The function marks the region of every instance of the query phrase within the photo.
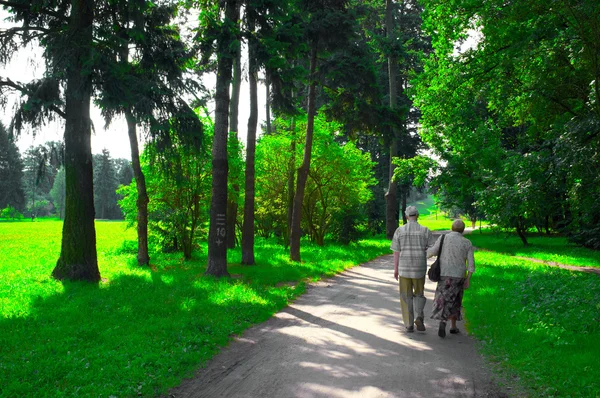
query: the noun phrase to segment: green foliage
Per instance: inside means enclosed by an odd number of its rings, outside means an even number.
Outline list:
[[[240,266],[241,254],[238,249],[231,253],[230,272],[238,277],[233,280],[199,277],[206,264],[206,255],[200,255],[191,262],[182,262],[180,255],[154,255],[152,269],[135,267],[135,254],[117,254],[123,240],[134,240],[134,231],[125,229],[125,222],[96,222],[99,262],[104,280],[97,286],[83,283],[59,282],[48,277],[60,248],[61,221],[41,223],[0,223],[0,237],[8,244],[0,246],[0,258],[4,258],[0,274],[0,349],[2,355],[0,382],[4,396],[162,396],[211,358],[236,335],[252,325],[264,321],[304,291],[306,280],[317,280],[389,252],[389,242],[384,239],[374,239],[345,246],[320,247],[309,244],[304,245],[304,262],[292,265],[284,248],[272,241],[258,239],[256,247],[256,267]]]
[[[372,196],[369,187],[375,183],[373,176],[373,164],[368,155],[363,153],[351,142],[341,144],[336,141],[336,137],[339,133],[340,125],[333,122],[327,122],[323,116],[315,118],[313,157],[308,177],[303,205],[302,224],[304,229],[315,242],[322,245],[334,222],[338,223],[335,229],[334,239],[349,240],[355,233],[356,224],[364,222],[366,217],[359,217],[357,210],[366,205]],[[260,235],[283,234],[287,225],[288,172],[291,159],[292,140],[302,135],[306,128],[306,116],[294,120],[295,132],[289,132],[290,123],[279,118],[276,122],[279,133],[261,137],[257,145],[256,167],[257,177],[256,191],[257,209],[256,215],[257,229]],[[303,139],[296,141],[296,168],[300,164]],[[355,214],[351,217],[344,219],[345,215]]]
[[[18,210],[11,206],[9,206],[5,208],[0,210],[0,218],[8,219],[13,220],[19,220],[23,218],[23,216]]]
[[[55,177],[62,159],[62,144],[57,142],[49,142],[35,147],[32,146],[26,150],[23,163],[24,167],[23,180],[27,202],[27,209],[29,214],[37,216],[46,216],[50,215],[52,209],[47,206],[51,198],[49,194],[54,182]]]
[[[94,205],[96,213],[96,218],[103,219],[116,219],[122,217],[117,205],[117,198],[116,191],[118,187],[118,183],[117,174],[114,161],[111,157],[109,151],[105,148],[102,153],[93,157],[94,165]]]
[[[14,207],[18,210],[24,210],[25,206],[25,195],[23,189],[23,163],[18,149],[14,141],[10,137],[2,123],[0,123],[0,208],[10,206]]]
[[[257,140],[256,151],[256,206],[255,219],[256,233],[261,237],[284,236],[287,228],[288,174],[292,155],[291,148],[291,143],[294,138],[285,128],[281,119],[276,122],[280,133],[261,137]]]
[[[471,287],[465,292],[464,304],[466,308],[468,332],[481,341],[481,350],[491,362],[497,365],[496,369],[505,372],[525,388],[529,396],[556,396],[589,397],[600,394],[596,381],[600,375],[596,364],[600,349],[597,341],[600,336],[599,300],[600,292],[597,275],[569,271],[537,264],[500,254],[478,251],[475,255],[477,270],[472,279]],[[600,266],[596,259],[595,266]]]
[[[594,229],[600,219],[600,209],[592,199],[598,195],[598,173],[592,172],[599,163],[597,151],[600,121],[600,90],[596,89],[599,73],[597,65],[598,42],[588,39],[599,34],[598,16],[600,9],[596,1],[589,0],[556,4],[535,0],[528,0],[507,4],[495,1],[478,4],[467,0],[448,3],[433,0],[424,2],[426,28],[432,35],[435,54],[427,59],[425,71],[416,81],[417,102],[423,112],[423,138],[442,159],[444,166],[434,184],[437,193],[447,205],[462,208],[470,214],[483,215],[501,226],[516,228],[521,236],[527,228],[534,225],[539,229],[565,231],[594,246]],[[469,36],[473,39],[468,49],[457,49]]]
[[[437,163],[432,159],[426,156],[418,155],[411,158],[393,158],[392,162],[396,165],[394,172],[393,179],[400,184],[408,184],[421,189],[427,182],[430,176],[435,170]]]
[[[199,247],[198,238],[206,233],[212,178],[211,173],[210,146],[198,148],[186,146],[174,134],[171,138],[172,146],[168,153],[159,150],[156,144],[147,145],[142,158],[142,170],[145,176],[149,200],[148,209],[149,245],[152,250],[165,252],[182,250],[186,259],[191,259],[193,249]],[[123,197],[119,203],[130,225],[137,223],[137,189],[134,181],[129,185],[120,187],[117,193]]]
[[[64,212],[66,196],[66,182],[64,169],[62,166],[58,171],[55,178],[54,183],[50,192],[50,197],[51,195],[53,205],[57,211],[59,218],[64,218]]]

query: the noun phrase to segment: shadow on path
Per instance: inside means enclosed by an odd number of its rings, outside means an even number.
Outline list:
[[[437,325],[426,322],[428,329],[425,333],[405,334],[400,315],[397,283],[393,278],[392,255],[384,256],[309,287],[306,293],[266,322],[248,330],[212,360],[191,379],[185,381],[168,394],[172,397],[428,397],[506,397],[493,382],[482,360],[476,352],[473,340],[465,334],[450,335],[444,340],[437,336]],[[429,281],[426,285],[427,306],[425,314],[430,314],[434,285]]]

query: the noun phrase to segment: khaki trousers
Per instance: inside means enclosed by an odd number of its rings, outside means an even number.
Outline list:
[[[413,326],[415,315],[424,319],[424,308],[426,300],[424,295],[425,275],[421,278],[409,278],[399,277],[399,288],[402,316],[405,327]]]

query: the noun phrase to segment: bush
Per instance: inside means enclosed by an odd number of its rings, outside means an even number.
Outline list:
[[[23,218],[23,214],[22,214],[13,207],[9,205],[9,206],[5,208],[0,211],[0,218],[10,219],[15,220],[19,220]]]
[[[355,209],[336,215],[333,219],[331,227],[331,237],[337,242],[346,245],[350,244],[351,242],[355,242],[365,237],[366,227],[366,212],[361,212],[360,209]]]

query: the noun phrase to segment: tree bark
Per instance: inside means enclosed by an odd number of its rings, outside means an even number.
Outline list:
[[[245,182],[245,191],[244,218],[242,230],[242,264],[249,265],[255,265],[254,246],[254,228],[255,206],[255,160],[256,136],[258,117],[257,80],[256,43],[256,39],[252,36],[249,40],[248,51],[248,74],[250,97],[250,112],[247,130]],[[255,25],[253,11],[247,6],[246,14],[248,18],[247,24],[250,35],[254,34]]]
[[[136,186],[138,196],[136,201],[137,213],[138,252],[137,257],[138,265],[143,266],[148,265],[150,261],[148,247],[148,208],[149,198],[147,192],[145,177],[142,171],[140,159],[136,125],[136,121],[129,109],[125,114],[128,127],[128,133],[130,144],[132,161],[132,165]]]
[[[517,233],[519,237],[522,241],[525,247],[526,247],[529,245],[524,231],[521,227],[517,227],[516,230]]]
[[[520,215],[517,221],[516,231],[519,237],[522,241],[525,247],[529,246],[525,233],[526,233],[526,230],[522,222],[521,217]]]
[[[242,78],[241,73],[241,48],[238,46],[233,62],[231,88],[231,98],[229,106],[229,131],[237,134],[239,131],[238,125],[239,119],[239,104],[241,85]]]
[[[410,188],[410,186],[404,186],[402,190],[401,197],[401,201],[400,212],[402,217],[403,223],[404,224],[405,224],[409,221],[408,220],[405,213],[407,205],[407,201],[408,191]]]
[[[296,128],[294,115],[292,117],[290,125],[291,133],[291,140],[290,149],[291,155],[289,164],[288,183],[287,213],[287,224],[285,240],[286,244],[286,249],[289,244],[291,236],[292,222],[295,192],[294,179],[296,175],[296,170],[295,166],[296,162],[296,137],[295,128]]]
[[[94,208],[93,175],[91,144],[90,104],[92,89],[92,79],[85,66],[91,55],[94,0],[78,0],[72,2],[72,8],[69,20],[68,35],[72,46],[67,68],[66,99],[65,109],[66,115],[64,139],[65,149],[66,201],[60,256],[51,276],[59,280],[79,280],[98,282],[100,277],[97,261],[95,227],[94,222],[95,212]]]
[[[241,49],[239,46],[233,63],[232,91],[231,94],[231,99],[229,107],[229,131],[235,133],[235,137],[238,138],[238,125],[239,103],[241,83]],[[227,248],[235,248],[236,244],[236,232],[235,234],[238,206],[237,198],[239,197],[240,185],[234,181],[233,188],[235,193],[234,197],[228,198],[227,217]]]
[[[227,154],[229,95],[233,60],[236,54],[231,49],[237,39],[230,24],[237,25],[239,17],[239,9],[237,0],[225,0],[225,19],[218,44],[217,78],[215,100],[215,116],[214,135],[212,153],[212,192],[210,212],[210,220],[208,250],[208,261],[206,274],[218,277],[229,276],[227,269],[227,230],[226,226],[227,214],[227,187],[228,163]]]
[[[266,113],[266,134],[270,134],[272,132],[271,123],[271,114],[270,85],[270,80],[269,73],[265,71],[265,76],[266,98],[266,103],[265,107]]]
[[[396,166],[392,162],[393,157],[397,156],[398,146],[397,130],[392,127],[392,135],[390,147],[389,182],[387,191],[385,195],[386,205],[386,237],[391,240],[398,225],[399,217],[397,191],[397,183],[393,181],[393,174]],[[388,59],[389,96],[389,105],[391,109],[396,109],[396,95],[397,91],[396,76],[396,58],[391,50]],[[394,36],[393,33],[394,24],[393,9],[393,0],[386,0],[386,29],[388,39],[392,40]]]
[[[318,46],[318,40],[315,39],[311,44],[310,69],[310,81],[308,97],[307,123],[304,155],[302,164],[298,171],[297,184],[293,206],[291,235],[290,238],[290,260],[297,262],[301,262],[300,249],[301,227],[301,216],[302,206],[312,153],[313,136],[314,128],[314,120],[316,113],[316,107],[315,103],[316,97],[316,70]]]

